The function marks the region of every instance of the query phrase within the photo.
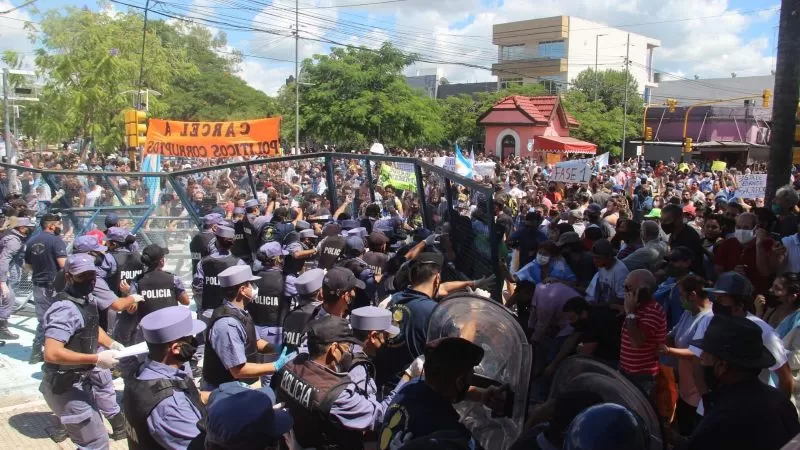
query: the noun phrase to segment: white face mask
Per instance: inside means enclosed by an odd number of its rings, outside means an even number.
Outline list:
[[[549,255],[541,254],[537,254],[536,261],[539,265],[546,265],[550,262],[551,258]]]
[[[733,232],[735,237],[740,243],[745,244],[749,242],[754,238],[754,234],[753,230],[745,230],[737,229]]]

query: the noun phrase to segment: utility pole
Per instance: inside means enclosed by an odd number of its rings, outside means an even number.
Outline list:
[[[595,78],[594,101],[597,101],[598,96],[599,82],[598,64],[599,46],[599,37],[607,35],[605,34],[596,34],[596,42],[595,63],[594,74]]]
[[[792,149],[796,124],[796,115],[800,93],[800,0],[782,0],[780,16],[774,91],[774,100],[772,112],[772,126],[765,198],[766,206],[771,203],[777,189],[788,182],[790,176],[792,164]]]
[[[621,153],[623,162],[625,158],[626,142],[627,111],[628,105],[628,97],[629,75],[629,65],[630,37],[630,33],[628,33],[627,38],[627,43],[625,63],[625,70],[626,74],[625,79],[624,106],[623,131],[622,129],[622,151]]]
[[[2,79],[3,87],[4,123],[4,141],[7,160],[12,165],[15,161],[14,150],[12,146],[10,125],[9,120],[10,111],[9,104],[9,70],[5,67],[3,70],[3,81]],[[12,181],[11,176],[9,176],[9,180]]]
[[[144,11],[144,17],[142,37],[142,41],[140,63],[140,69],[137,90],[138,88],[138,93],[136,109],[141,109],[142,101],[142,87],[143,81],[144,59],[145,52],[146,34],[146,30],[148,17],[148,13],[150,0],[146,0]]]
[[[299,141],[299,63],[299,2],[296,0],[295,29],[295,89],[296,99],[295,103],[296,108],[295,115],[295,150],[296,154],[300,154]]]

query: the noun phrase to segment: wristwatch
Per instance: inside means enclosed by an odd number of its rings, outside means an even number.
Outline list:
[[[636,320],[637,316],[633,313],[627,313],[625,317],[626,320]]]

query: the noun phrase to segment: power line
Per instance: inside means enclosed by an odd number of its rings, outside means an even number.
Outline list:
[[[313,9],[328,9],[345,8],[363,6],[369,6],[385,4],[392,3],[397,3],[409,1],[410,0],[384,0],[384,1],[361,3],[349,4],[340,5],[308,7],[300,8],[300,10]]]
[[[34,3],[39,0],[29,0],[29,1],[5,11],[0,11],[0,15],[10,13],[25,7]]]

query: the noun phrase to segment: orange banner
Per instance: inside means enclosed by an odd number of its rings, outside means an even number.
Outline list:
[[[159,154],[165,156],[197,158],[226,158],[239,156],[246,157],[257,156],[261,158],[280,155],[280,117],[262,119],[226,122],[187,122],[158,119],[149,119],[145,146],[145,154]]]

